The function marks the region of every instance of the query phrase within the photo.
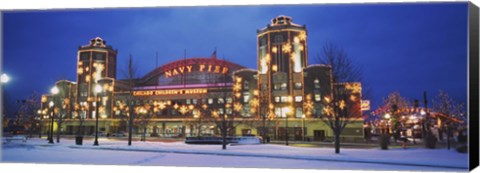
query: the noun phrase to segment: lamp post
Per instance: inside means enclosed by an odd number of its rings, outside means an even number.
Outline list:
[[[1,96],[2,110],[3,111],[6,109],[2,106],[4,106],[3,103],[4,103],[3,99],[5,91],[4,93],[4,85],[10,80],[9,76],[4,73],[4,75],[3,73],[0,77],[1,87],[1,94],[0,98]],[[2,114],[3,116],[4,112],[1,112],[0,114]],[[1,118],[1,115],[0,116]]]
[[[292,111],[293,110],[289,107],[285,107],[286,110],[285,115],[285,129],[286,139],[286,143],[285,143],[288,147],[289,143],[289,139],[288,126],[288,113],[289,115]],[[292,97],[290,96],[288,97],[287,98],[287,102],[290,103],[292,101]],[[283,109],[285,108],[280,109],[282,110],[282,115],[283,113]]]
[[[288,147],[289,143],[289,139],[288,126],[288,115],[290,111],[290,108],[288,107],[284,108],[286,109],[285,116],[285,134],[286,138],[285,141],[286,139],[285,143]]]
[[[413,115],[411,115],[410,119],[411,119],[413,123],[412,132],[413,144],[416,144],[415,135],[416,127],[415,129],[418,119],[417,121],[417,117]]]
[[[306,117],[304,113],[302,116],[302,141],[305,141],[305,119]]]
[[[99,145],[98,140],[98,125],[99,109],[99,99],[98,95],[101,91],[102,90],[101,86],[97,84],[94,89],[95,95],[95,117],[96,121],[95,128],[95,140],[93,145],[96,146],[98,146]]]
[[[390,134],[390,129],[389,125],[390,121],[389,121],[391,117],[391,115],[387,113],[387,115],[386,113],[384,117],[386,120],[387,127],[385,128],[387,128],[386,131],[387,134]]]
[[[55,108],[54,106],[55,104],[53,100],[51,103],[50,101],[50,106],[52,109],[52,117],[51,121],[50,130],[49,143],[53,144],[54,143],[53,140],[53,129],[55,113]],[[51,90],[52,95],[52,99],[55,100],[55,95],[58,94],[59,90],[58,87],[54,86]]]
[[[39,139],[41,139],[41,131],[42,127],[41,129],[42,125],[42,112],[40,108],[38,111],[37,109],[37,116],[39,119],[39,124],[38,128],[39,132]]]

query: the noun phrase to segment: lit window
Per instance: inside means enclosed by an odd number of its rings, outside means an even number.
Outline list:
[[[302,87],[302,83],[298,83],[300,82],[296,83],[295,84],[295,89],[301,89]]]
[[[274,101],[278,103],[279,101],[280,103],[280,97],[276,97],[275,96]]]
[[[232,109],[230,108],[226,108],[226,113],[228,114],[232,114]]]
[[[295,102],[302,102],[303,99],[302,96],[295,96]]]
[[[226,98],[227,103],[232,103],[232,99],[233,98],[230,97]]]
[[[223,98],[218,98],[218,99],[217,103],[220,104],[224,104],[225,103]]]
[[[321,102],[321,95],[320,94],[316,94],[314,95],[315,99],[314,97],[315,101],[319,102],[320,100]]]
[[[191,104],[191,103],[190,99],[186,99],[186,104]]]
[[[248,103],[250,100],[250,93],[248,92],[244,92],[243,95],[243,99],[244,103]]]
[[[192,99],[192,104],[197,104],[197,99]]]
[[[218,111],[219,114],[224,114],[224,109],[223,108],[219,108]]]
[[[274,84],[274,90],[279,90],[280,88],[280,84]]]
[[[320,83],[318,79],[315,79],[314,82],[314,87],[315,89],[319,89],[320,87]]]
[[[282,114],[282,109],[280,107],[276,107],[275,109],[275,113],[276,117],[283,117]]]
[[[295,112],[297,112],[295,114],[296,118],[302,118],[303,113],[303,109],[301,107],[297,107]]]
[[[288,113],[289,109],[288,107],[282,107],[284,108],[278,107],[275,108],[275,113],[276,117],[285,118]]]
[[[286,83],[282,83],[281,86],[281,90],[286,90],[287,88],[287,84]]]
[[[288,102],[288,97],[286,96],[281,96],[281,102]]]
[[[213,102],[213,98],[208,98],[208,104],[212,104]]]

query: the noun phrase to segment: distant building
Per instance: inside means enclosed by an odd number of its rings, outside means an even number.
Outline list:
[[[41,113],[47,118],[52,113],[53,107],[57,107],[55,114],[62,116],[62,134],[74,134],[80,126],[79,116],[85,119],[81,124],[85,127],[85,134],[94,134],[96,115],[100,117],[99,130],[109,134],[127,130],[129,113],[127,100],[132,90],[136,120],[134,124],[136,135],[142,132],[139,118],[149,117],[147,124],[147,131],[150,136],[173,137],[195,136],[205,134],[219,135],[218,123],[221,116],[225,115],[232,129],[229,135],[256,135],[267,136],[273,140],[284,140],[287,133],[289,140],[332,140],[333,133],[321,119],[325,114],[325,99],[333,97],[332,89],[336,86],[348,99],[347,103],[355,117],[342,134],[342,140],[354,141],[363,139],[363,122],[360,108],[361,96],[361,83],[332,83],[331,67],[323,64],[308,65],[307,48],[307,34],[306,27],[293,23],[291,17],[280,16],[273,19],[269,25],[257,31],[258,69],[249,69],[237,64],[217,58],[215,54],[210,57],[185,58],[160,66],[138,79],[117,79],[116,68],[117,49],[115,50],[99,37],[92,39],[88,45],[78,47],[77,82],[60,81],[55,84],[61,91],[53,97],[51,93],[43,96]],[[59,123],[55,123],[55,132]],[[45,127],[49,123],[43,123]],[[46,132],[48,128],[42,128]]]

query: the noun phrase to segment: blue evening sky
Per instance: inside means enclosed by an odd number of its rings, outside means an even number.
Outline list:
[[[373,4],[257,6],[193,7],[76,10],[63,10],[9,11],[3,13],[3,56],[4,70],[13,79],[5,86],[7,111],[12,114],[16,109],[16,100],[27,98],[34,91],[47,94],[57,80],[65,79],[76,81],[77,46],[88,44],[89,39],[100,36],[118,51],[117,78],[122,78],[129,54],[133,55],[134,61],[139,68],[139,76],[142,76],[155,68],[155,55],[158,51],[159,65],[183,58],[183,51],[187,48],[187,57],[209,57],[216,47],[218,56],[247,67],[256,69],[256,30],[265,27],[271,19],[279,15],[291,16],[295,23],[308,26],[308,54],[310,63],[314,62],[325,42],[332,42],[342,47],[356,64],[364,69],[364,78],[371,88],[373,109],[391,92],[398,91],[404,96],[410,99],[422,99],[422,92],[427,90],[430,100],[441,90],[445,90],[457,101],[466,103],[467,95],[467,3],[458,3]]]

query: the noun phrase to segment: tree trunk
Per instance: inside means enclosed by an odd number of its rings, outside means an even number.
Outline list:
[[[56,142],[59,143],[60,141],[61,126],[62,120],[61,115],[60,113],[60,117],[58,118],[60,118],[58,122],[57,133],[57,137]]]
[[[335,153],[338,154],[340,153],[340,134],[338,129],[337,129],[334,131],[335,135],[334,133],[335,137],[335,145],[334,143],[335,147]]]
[[[142,141],[145,142],[146,140],[146,133],[147,129],[145,125],[143,129]]]
[[[226,148],[226,143],[227,145],[226,139],[226,135],[227,131],[226,133],[227,130],[225,126],[223,126],[222,130],[221,128],[222,134],[222,149],[225,150]],[[221,123],[224,125],[225,125],[225,122]]]
[[[131,146],[132,140],[133,123],[133,107],[134,103],[132,102],[131,101],[129,108],[129,127],[128,131],[129,129],[128,136],[128,145]]]
[[[450,137],[451,133],[450,128],[450,126],[447,126],[447,148],[449,151],[451,146]]]

